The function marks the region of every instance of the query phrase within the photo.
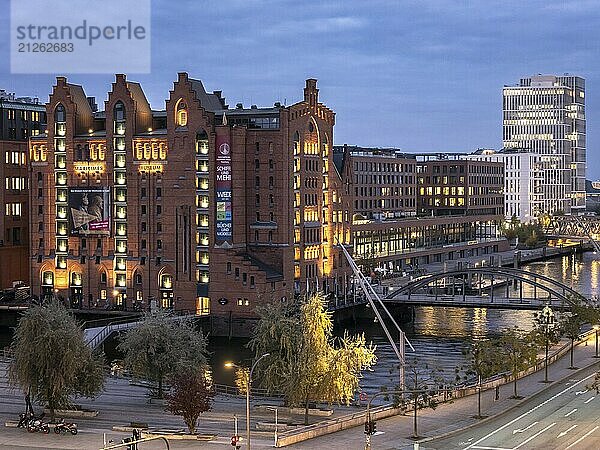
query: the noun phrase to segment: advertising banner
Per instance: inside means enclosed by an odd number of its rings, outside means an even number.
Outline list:
[[[81,188],[70,188],[68,197],[70,224],[70,234],[74,236],[101,235],[110,235],[110,188],[106,187],[85,187]]]
[[[216,232],[215,241],[216,245],[220,245],[225,242],[232,243],[233,232],[232,213],[232,178],[231,155],[231,148],[228,136],[217,135],[216,140],[216,183],[215,190],[216,212]]]

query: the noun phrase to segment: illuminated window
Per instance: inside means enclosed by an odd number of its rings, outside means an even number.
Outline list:
[[[177,126],[184,127],[187,125],[188,116],[186,103],[182,101],[180,101],[177,106],[176,119]]]

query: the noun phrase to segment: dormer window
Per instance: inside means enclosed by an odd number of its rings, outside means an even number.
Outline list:
[[[188,116],[186,103],[184,101],[180,101],[177,106],[176,117],[176,123],[178,127],[183,127],[187,126]]]

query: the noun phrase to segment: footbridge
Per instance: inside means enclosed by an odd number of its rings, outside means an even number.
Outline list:
[[[425,275],[395,288],[380,297],[385,304],[420,306],[435,306],[524,310],[538,310],[547,304],[558,310],[569,310],[573,305],[589,301],[578,292],[565,284],[546,276],[520,269],[501,267],[483,267],[479,268],[469,268]],[[353,301],[330,306],[333,311],[366,303],[361,297]]]
[[[578,239],[583,238],[591,242],[596,252],[600,252],[600,216],[583,216],[571,215],[569,216],[554,216],[546,217],[542,222],[544,226],[544,232],[548,237],[572,239]]]

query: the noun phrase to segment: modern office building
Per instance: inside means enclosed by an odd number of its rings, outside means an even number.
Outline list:
[[[181,72],[167,98],[165,110],[152,110],[140,85],[118,74],[102,111],[97,111],[93,100],[86,97],[83,88],[59,76],[46,106],[48,114],[48,133],[31,139],[31,278],[34,295],[67,297],[73,306],[91,308],[165,307],[211,315],[213,335],[247,335],[257,306],[315,289],[336,290],[347,280],[348,266],[333,244],[349,242],[348,212],[334,164],[331,147],[335,113],[319,102],[315,79],[307,79],[303,100],[289,106],[229,108],[219,90],[208,94],[202,83]]]
[[[28,197],[29,193],[28,164],[28,147],[27,140],[29,136],[39,134],[45,130],[45,107],[34,98],[26,97],[17,97],[13,94],[0,89],[0,229],[2,233],[0,237],[0,289],[9,288],[20,282],[27,284],[29,280],[28,258],[29,208]]]
[[[489,149],[481,149],[470,155],[466,155],[465,158],[473,160],[499,162],[504,164],[504,177],[505,181],[504,192],[505,216],[508,221],[516,216],[521,222],[529,222],[535,219],[544,211],[543,196],[544,189],[543,185],[544,179],[542,155],[526,151],[512,150],[497,151]]]
[[[412,155],[405,154],[395,149],[388,149],[366,148],[345,145],[334,147],[334,158],[337,167],[344,170],[343,177],[347,192],[353,199],[353,213],[359,219],[374,219],[378,220],[412,216],[416,216],[416,158]],[[348,163],[344,162],[344,158],[349,159]]]
[[[395,149],[379,149],[348,146],[336,146],[334,159],[342,179],[345,195],[350,198],[353,256],[357,261],[372,260],[383,271],[399,272],[414,269],[426,264],[490,254],[508,249],[508,242],[500,235],[500,225],[504,218],[503,187],[503,168],[501,163],[482,161],[466,161],[455,155],[410,155]],[[373,213],[369,215],[370,203],[365,202],[373,202]]]
[[[503,147],[508,150],[521,150],[541,155],[540,161],[542,178],[539,213],[553,213],[559,211],[569,214],[576,214],[585,211],[586,129],[585,102],[585,80],[577,76],[538,75],[521,79],[518,86],[508,86],[503,88]]]
[[[504,177],[504,167],[502,163],[487,161],[472,161],[464,158],[463,154],[436,154],[434,155],[418,155],[417,174],[418,191],[417,212],[418,216],[439,216],[452,215],[479,216],[483,215],[496,216],[504,216],[504,197],[503,193]]]

